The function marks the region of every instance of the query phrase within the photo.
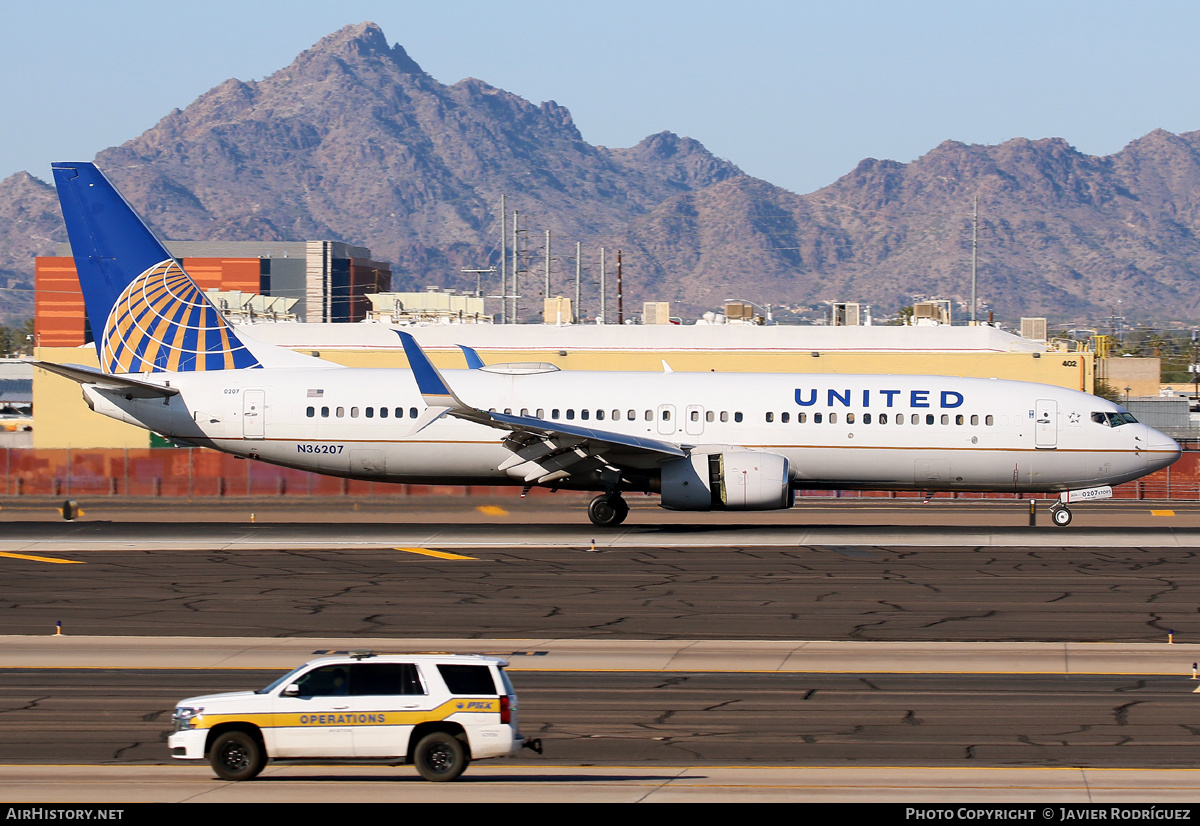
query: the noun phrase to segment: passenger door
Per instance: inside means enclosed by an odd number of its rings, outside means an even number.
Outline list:
[[[352,699],[349,692],[349,664],[323,665],[304,674],[280,688],[272,709],[272,724],[268,737],[268,749],[271,757],[353,757]],[[294,695],[285,695],[289,685],[298,685],[299,691]]]
[[[263,439],[265,431],[265,391],[252,389],[243,392],[243,408],[242,415],[244,439]]]
[[[1035,406],[1035,447],[1039,449],[1055,449],[1057,445],[1058,414],[1056,400],[1038,399]]]
[[[432,702],[415,663],[360,663],[352,666],[351,682],[356,721],[354,732],[354,749],[356,758],[405,757],[413,728],[432,711]]]

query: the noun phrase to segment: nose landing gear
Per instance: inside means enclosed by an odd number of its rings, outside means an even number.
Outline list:
[[[1057,504],[1051,507],[1051,512],[1052,520],[1056,526],[1064,527],[1070,524],[1072,520],[1072,514],[1069,508],[1061,504]]]
[[[590,503],[588,509],[588,515],[591,522],[598,527],[613,527],[623,523],[629,512],[629,507],[620,495],[615,493],[597,495]]]

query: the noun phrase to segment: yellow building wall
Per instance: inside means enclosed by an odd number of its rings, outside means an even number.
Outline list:
[[[78,383],[35,367],[33,386],[33,405],[34,415],[33,448],[147,448],[150,444],[150,435],[147,431],[93,412],[87,406]],[[86,348],[68,347],[35,347],[35,358],[44,361],[98,367],[97,351],[91,346]]]
[[[510,362],[548,362],[566,370],[662,372],[664,360],[672,370],[682,372],[744,372],[942,375],[1028,381],[1090,392],[1095,388],[1092,353],[890,353],[822,352],[815,356],[810,352],[665,351],[567,351],[565,356],[543,350],[476,350],[486,365]],[[408,367],[402,350],[384,351],[320,350],[320,358],[348,366],[363,367]],[[462,352],[456,349],[426,349],[434,365],[445,370],[466,368]]]

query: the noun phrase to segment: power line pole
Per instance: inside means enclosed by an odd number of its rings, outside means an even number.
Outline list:
[[[575,289],[575,300],[574,315],[577,322],[582,319],[582,311],[580,306],[581,296],[581,242],[577,241],[576,250],[576,266]]]
[[[501,306],[501,324],[507,324],[507,280],[506,267],[507,247],[506,230],[507,226],[506,219],[506,202],[505,195],[501,194],[501,228],[500,237],[501,245],[500,264],[501,286],[500,292]]]
[[[512,287],[512,323],[519,323],[519,272],[518,249],[519,240],[518,231],[518,211],[514,209],[513,218]]]
[[[972,220],[973,231],[972,238],[972,267],[971,290],[971,301],[970,320],[971,326],[975,326],[977,321],[976,315],[977,309],[977,301],[976,296],[977,282],[978,216],[978,196],[974,195],[974,206]]]
[[[600,310],[599,315],[602,323],[604,323],[604,319],[606,307],[606,297],[605,293],[606,289],[605,281],[606,277],[605,248],[601,246],[600,279]]]
[[[551,232],[548,228],[545,232],[545,252],[544,299],[547,300],[551,297],[550,272],[551,238]]]
[[[622,270],[622,251],[618,249],[617,276],[618,321],[618,324],[624,324],[623,311],[623,293]]]

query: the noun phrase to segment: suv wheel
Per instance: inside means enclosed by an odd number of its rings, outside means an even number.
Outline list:
[[[469,762],[464,744],[456,737],[445,732],[434,732],[422,738],[414,751],[414,763],[420,775],[425,779],[431,781],[452,781],[462,774]]]
[[[229,781],[241,781],[254,779],[266,765],[266,756],[263,747],[255,737],[242,731],[230,731],[219,736],[213,744],[210,753],[210,764],[215,772],[221,779]]]

